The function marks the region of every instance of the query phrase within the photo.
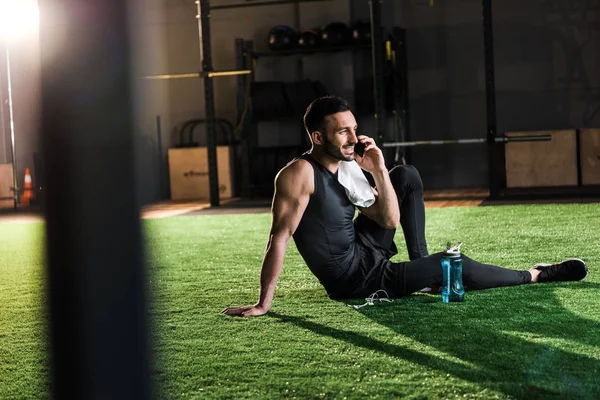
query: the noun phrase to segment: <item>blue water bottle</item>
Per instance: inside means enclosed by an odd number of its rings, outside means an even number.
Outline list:
[[[452,247],[448,241],[447,247],[441,260],[441,263],[443,272],[442,299],[444,303],[455,302],[464,302],[464,288],[462,280],[462,260],[460,251],[461,241]]]

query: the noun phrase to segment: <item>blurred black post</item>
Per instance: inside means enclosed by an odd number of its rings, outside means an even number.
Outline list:
[[[40,0],[40,42],[42,62],[42,151],[46,173],[45,191],[47,231],[47,270],[51,324],[53,396],[58,399],[144,399],[150,396],[149,378],[145,274],[142,251],[139,208],[134,191],[134,159],[127,19],[127,0]]]

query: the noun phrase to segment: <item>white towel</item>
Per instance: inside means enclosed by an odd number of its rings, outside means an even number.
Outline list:
[[[338,168],[338,181],[345,189],[345,191],[350,201],[357,206],[365,208],[371,206],[375,201],[375,196],[369,182],[364,175],[359,165],[354,161],[347,162],[342,162]]]

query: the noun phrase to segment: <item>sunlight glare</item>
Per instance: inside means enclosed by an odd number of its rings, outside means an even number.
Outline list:
[[[37,0],[0,0],[0,36],[7,39],[35,30],[38,26],[39,20],[39,10]]]

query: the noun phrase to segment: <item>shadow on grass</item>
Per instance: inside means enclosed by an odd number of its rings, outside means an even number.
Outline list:
[[[600,387],[597,382],[600,371],[600,323],[580,317],[564,308],[554,290],[563,286],[541,286],[495,289],[505,291],[505,296],[485,293],[490,291],[468,292],[465,303],[443,304],[439,296],[427,295],[416,295],[371,307],[363,307],[357,311],[378,324],[388,327],[398,334],[410,338],[449,356],[441,358],[362,334],[330,327],[298,317],[269,313],[273,317],[319,334],[342,340],[357,346],[425,366],[516,398],[600,399]],[[600,284],[580,282],[572,290],[598,292]]]

